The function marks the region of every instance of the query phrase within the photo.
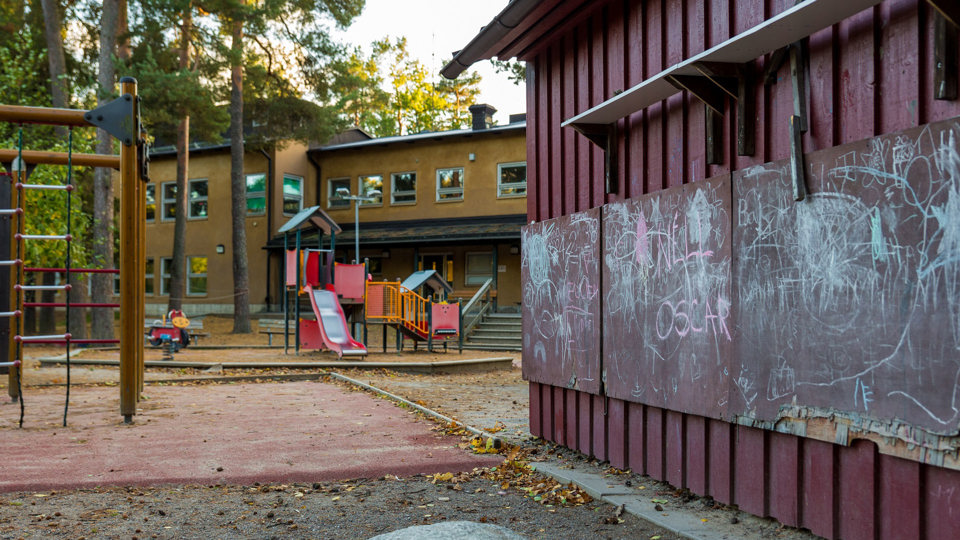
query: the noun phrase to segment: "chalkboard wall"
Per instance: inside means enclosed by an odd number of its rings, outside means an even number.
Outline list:
[[[899,420],[937,433],[956,434],[960,425],[960,124],[955,119],[809,154],[805,158],[807,199],[794,202],[791,173],[787,162],[775,162],[530,226],[524,230],[524,375],[532,381],[568,387],[719,419],[749,418],[772,423],[785,411],[805,407],[886,421]]]

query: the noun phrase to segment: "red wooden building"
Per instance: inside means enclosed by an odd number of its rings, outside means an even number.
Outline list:
[[[443,70],[450,78],[481,58],[518,58],[527,62],[528,220],[523,242],[524,374],[530,383],[531,431],[536,435],[749,511],[832,538],[956,538],[960,527],[960,104],[957,98],[959,4],[952,0],[513,0]]]

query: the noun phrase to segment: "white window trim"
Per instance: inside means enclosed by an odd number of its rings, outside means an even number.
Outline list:
[[[304,188],[304,178],[301,176],[292,174],[284,173],[282,177],[281,188],[281,197],[282,211],[283,215],[293,216],[300,211],[303,210]],[[297,180],[300,186],[299,191],[298,210],[297,212],[289,213],[282,207],[286,207],[287,194],[283,189],[283,185],[288,180]]]
[[[197,178],[188,180],[188,186],[187,214],[188,220],[204,220],[208,219],[209,213],[209,181],[205,178]],[[196,182],[203,182],[207,184],[208,196],[203,196],[193,197],[193,192],[192,185]],[[193,216],[193,204],[196,202],[207,202],[207,216]]]
[[[175,217],[167,217],[166,213],[167,203],[170,202],[175,208],[176,204],[176,196],[172,199],[168,199],[165,197],[166,193],[166,186],[172,185],[175,189],[177,183],[175,182],[166,182],[161,184],[160,194],[159,199],[160,203],[159,208],[161,222],[170,222],[175,221]]]
[[[383,206],[383,193],[384,189],[383,176],[382,174],[367,174],[365,175],[358,175],[358,192],[360,192],[360,196],[366,197],[368,195],[363,190],[364,183],[362,179],[372,177],[379,177],[381,185],[379,191],[381,192],[380,203],[360,201],[360,208],[374,208]]]
[[[247,179],[254,176],[263,176],[264,180],[264,191],[246,191],[246,197],[245,201],[247,202],[252,198],[263,198],[265,203],[263,211],[258,213],[250,211],[248,205],[246,215],[249,217],[265,216],[266,212],[266,205],[267,201],[266,192],[266,182],[268,181],[266,173],[252,173],[244,175],[245,189],[247,185]]]
[[[160,260],[160,282],[154,286],[159,290],[159,295],[164,296],[169,296],[169,282],[171,279],[171,268],[167,266],[172,266],[173,260],[172,258],[162,257]]]
[[[436,202],[442,203],[464,202],[464,192],[465,176],[463,167],[445,167],[436,169]],[[456,188],[441,188],[441,171],[449,171],[452,170],[460,170],[460,186]],[[441,198],[441,195],[450,194],[454,194],[455,193],[459,193],[459,198]]]
[[[154,257],[146,257],[146,261],[154,261],[153,272],[145,272],[144,276],[145,284],[147,280],[153,281],[153,292],[149,293],[145,292],[145,295],[152,296],[158,296],[158,285],[155,279],[156,269],[156,261]],[[116,275],[116,276],[119,281],[119,275]]]
[[[390,180],[390,187],[391,193],[390,200],[390,204],[395,206],[400,205],[417,205],[417,196],[416,183],[418,180],[416,171],[402,171],[404,172],[391,173]],[[415,175],[415,183],[414,190],[410,191],[398,191],[395,184],[396,176],[407,174]],[[414,198],[412,201],[396,201],[395,198],[398,195],[409,195],[412,194]]]
[[[160,211],[160,206],[156,203],[158,202],[157,195],[157,184],[150,183],[146,185],[146,189],[145,193],[151,189],[149,188],[153,188],[154,196],[154,217],[152,218],[147,217],[145,220],[147,223],[151,223],[156,222],[157,215]]]
[[[334,188],[334,182],[346,180],[347,182],[347,188],[352,194],[351,177],[336,177],[327,179],[327,209],[349,209],[350,205],[350,201],[344,201],[338,200],[336,192]],[[334,202],[342,203],[344,204],[333,205]]]
[[[495,269],[493,266],[493,256],[491,251],[473,251],[471,252],[466,252],[464,256],[464,286],[478,286],[483,284],[486,280],[494,277]],[[489,274],[471,274],[469,260],[472,255],[489,256],[491,265]],[[471,283],[471,278],[476,276],[482,276],[483,279],[478,283]]]
[[[526,197],[526,192],[527,182],[523,182],[524,194],[503,194],[502,190],[505,186],[509,188],[514,188],[519,186],[521,184],[502,184],[501,181],[503,168],[522,166],[526,169],[526,161],[518,162],[499,163],[497,170],[497,198],[519,198]]]
[[[186,293],[187,296],[200,297],[207,296],[209,289],[209,277],[207,273],[201,274],[192,272],[191,260],[194,258],[202,258],[207,259],[208,267],[209,272],[209,258],[205,256],[188,256],[186,263],[186,279],[185,277]],[[207,285],[208,291],[200,293],[191,291],[191,278],[195,278],[198,277],[202,277],[207,279]]]

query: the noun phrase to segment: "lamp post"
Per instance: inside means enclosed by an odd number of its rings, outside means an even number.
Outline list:
[[[355,213],[355,262],[360,263],[359,250],[359,206],[361,202],[372,202],[382,195],[381,191],[377,190],[370,190],[366,196],[351,195],[349,189],[344,187],[340,187],[336,191],[339,200],[354,201]]]

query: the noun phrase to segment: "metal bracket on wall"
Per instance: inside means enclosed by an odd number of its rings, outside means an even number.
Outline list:
[[[139,130],[134,127],[134,118],[133,97],[129,94],[125,94],[88,112],[84,116],[85,120],[92,125],[102,129],[119,140],[126,146],[132,146],[134,142],[134,136]]]
[[[617,164],[617,145],[618,131],[616,122],[611,124],[575,124],[571,126],[604,151],[605,193],[615,193],[619,191],[619,186]]]
[[[960,21],[960,6],[951,2],[947,8],[946,2],[927,1],[937,9],[934,15],[934,98],[938,100],[955,100],[958,96],[958,21]],[[942,8],[937,4],[943,4]]]
[[[699,62],[693,65],[703,76],[728,96],[737,102],[737,154],[743,156],[752,156],[755,152],[755,121],[756,115],[753,83],[754,61],[743,63]],[[722,126],[710,125],[720,119],[715,116],[711,119],[708,114],[707,121],[707,129],[708,145],[707,149],[709,163],[718,164],[722,161],[709,161],[709,156],[711,152],[710,139],[716,141],[715,151],[718,160],[722,160],[722,153],[719,146],[722,142]]]
[[[790,140],[791,150],[790,157],[791,175],[793,179],[793,193],[795,201],[801,201],[806,197],[805,176],[805,170],[803,152],[801,123],[798,116],[792,115],[790,118]]]

